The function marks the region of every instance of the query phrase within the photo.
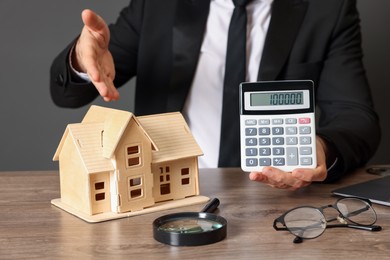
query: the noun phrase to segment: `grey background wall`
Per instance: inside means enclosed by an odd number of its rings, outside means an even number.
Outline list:
[[[88,108],[72,109],[57,108],[51,101],[49,91],[49,70],[52,59],[65,45],[79,33],[82,25],[80,14],[84,8],[90,8],[96,11],[108,22],[113,22],[121,8],[128,4],[129,0],[116,0],[112,1],[102,0],[36,0],[32,1],[18,0],[0,0],[0,7],[0,167],[0,171],[29,170],[49,170],[58,168],[58,164],[51,160],[60,139],[67,124],[80,121]],[[361,14],[366,67],[378,111],[381,117],[383,134],[382,144],[371,162],[377,164],[390,163],[390,157],[387,150],[390,145],[390,117],[388,113],[390,106],[388,101],[389,85],[387,76],[390,72],[390,18],[388,14],[390,10],[390,0],[358,0],[358,7]],[[134,102],[128,98],[134,91],[134,82],[131,82],[120,90],[122,99],[114,103],[105,103],[99,99],[93,103],[126,110],[131,110]]]

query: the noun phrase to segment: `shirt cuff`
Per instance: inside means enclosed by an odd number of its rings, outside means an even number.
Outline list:
[[[74,80],[79,82],[81,80],[85,82],[86,83],[90,83],[91,81],[87,73],[77,71],[73,66],[72,64],[72,60],[71,58],[74,50],[74,46],[72,46],[71,50],[70,50],[68,59],[69,61],[69,65],[72,73],[72,77]]]

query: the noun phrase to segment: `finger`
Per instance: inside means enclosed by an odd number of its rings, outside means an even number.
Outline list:
[[[106,80],[105,80],[101,82],[93,82],[93,83],[98,91],[100,96],[106,101],[109,101],[118,100],[119,96],[119,94],[113,84]]]
[[[261,173],[259,172],[250,172],[249,177],[250,180],[260,182],[267,183],[267,177]]]
[[[102,81],[98,82],[93,82],[92,80],[92,82],[99,93],[100,96],[106,101],[110,101],[109,88],[106,83],[107,82]]]
[[[276,175],[274,173],[272,168],[270,167],[266,167],[264,168],[263,168],[262,172],[251,172],[249,175],[250,180],[251,180],[264,183],[272,187],[277,188],[287,188],[288,186],[279,179],[277,180],[275,179]]]
[[[299,179],[296,178],[292,176],[291,172],[285,172],[276,168],[271,167],[267,167],[263,169],[263,174],[267,177],[267,181],[270,186],[282,189],[286,189],[295,190],[306,186],[310,184],[312,182],[307,182],[303,180]]]
[[[97,63],[92,60],[93,65],[89,66],[88,70],[88,74],[92,82],[98,91],[101,97],[102,96],[103,97],[105,101],[117,100],[119,98],[119,94],[113,83],[113,77],[110,73],[106,73],[104,68]]]
[[[88,30],[98,41],[100,47],[103,48],[107,48],[109,40],[109,30],[107,25],[103,19],[98,15],[92,11],[88,9],[87,9],[82,12],[82,19],[85,26]]]
[[[104,20],[101,17],[91,10],[87,9],[84,9],[81,15],[84,25],[88,27],[91,31],[92,30],[96,32],[100,32],[101,33],[105,31],[106,24]]]
[[[107,54],[103,60],[107,62],[102,62],[102,68],[103,66],[102,72],[103,78],[106,85],[108,89],[109,93],[108,92],[109,97],[113,100],[118,100],[119,98],[119,93],[113,83],[115,76],[115,70],[113,62],[112,57],[108,52]]]
[[[285,189],[289,189],[292,187],[286,184],[282,184],[273,182],[268,180],[267,176],[264,175],[260,172],[251,172],[249,175],[249,179],[253,181],[255,181],[263,183],[273,188]]]
[[[118,100],[119,96],[119,93],[116,88],[113,82],[114,78],[113,73],[115,72],[111,70],[105,70],[104,68],[103,73],[103,80],[106,86],[108,91],[107,96],[110,100],[108,101],[114,100]]]
[[[270,167],[265,167],[262,172],[267,178],[269,183],[269,184],[273,185],[282,184],[286,184],[286,179],[287,173],[276,168]]]
[[[108,95],[106,96],[110,99],[107,101],[118,100],[119,98],[119,93],[114,85],[111,77],[107,77],[107,76],[103,79],[105,79],[105,83],[107,87],[108,91]]]

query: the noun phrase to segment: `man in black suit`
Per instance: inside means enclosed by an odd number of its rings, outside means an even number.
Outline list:
[[[258,50],[257,68],[248,68],[249,80],[254,81],[297,79],[310,79],[314,81],[319,120],[317,127],[317,157],[318,167],[314,169],[298,169],[287,173],[268,166],[261,172],[252,172],[249,176],[251,180],[262,182],[274,187],[294,190],[308,185],[314,181],[334,181],[345,173],[365,164],[375,152],[380,139],[379,121],[375,112],[362,61],[361,37],[359,19],[355,0],[253,0],[246,8],[253,11],[248,17],[248,28],[264,28],[259,41],[250,41],[249,52],[253,49]],[[134,114],[139,115],[176,111],[188,112],[188,100],[199,94],[191,91],[202,76],[202,67],[214,62],[212,58],[204,60],[204,54],[211,49],[212,55],[218,54],[218,47],[226,48],[224,25],[227,14],[231,15],[234,5],[228,0],[132,0],[129,6],[122,11],[116,23],[108,27],[101,18],[89,10],[84,10],[82,17],[85,25],[80,36],[67,47],[54,61],[51,68],[51,95],[57,105],[67,107],[77,107],[90,103],[100,94],[106,101],[117,100],[119,95],[116,89],[136,75],[137,81]],[[230,152],[238,159],[233,163],[219,164],[218,166],[239,166],[239,150]],[[268,10],[263,16],[260,27],[256,22],[256,18],[263,10]],[[223,77],[223,71],[215,69],[215,77]],[[208,96],[207,89],[197,92]],[[239,120],[238,113],[231,116],[235,120]],[[216,26],[218,37],[212,37]],[[88,74],[85,79],[79,72]],[[256,54],[249,53],[249,60]],[[208,104],[214,100],[203,101]],[[203,129],[209,125],[203,124]],[[221,27],[223,32],[218,34]]]

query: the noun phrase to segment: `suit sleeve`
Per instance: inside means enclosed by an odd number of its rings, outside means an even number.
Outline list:
[[[80,107],[89,103],[93,101],[98,95],[97,91],[93,84],[80,81],[78,81],[76,77],[72,76],[72,72],[70,68],[69,61],[69,55],[70,51],[73,46],[75,41],[72,41],[54,60],[51,67],[50,74],[50,91],[53,102],[57,105],[61,107],[66,107],[75,108]]]
[[[109,49],[113,57],[116,74],[114,81],[114,86],[119,87],[126,83],[131,78],[136,75],[137,67],[138,44],[139,42],[141,22],[143,13],[144,4],[144,0],[132,0],[128,6],[122,10],[117,20],[114,24],[109,25],[110,33],[110,38]],[[76,40],[74,40],[56,57],[52,63],[50,71],[50,91],[53,102],[60,107],[68,107],[75,108],[83,106],[93,101],[99,94],[92,83],[87,83],[77,78],[72,71],[69,64],[69,55],[70,51],[74,45]]]
[[[333,181],[337,179],[347,172],[364,165],[372,157],[376,150],[380,140],[380,129],[378,116],[375,111],[368,83],[362,61],[363,53],[362,55],[360,22],[358,12],[356,8],[356,1],[351,1],[345,0],[340,12],[338,21],[334,29],[331,40],[329,44],[329,49],[320,78],[318,82],[317,97],[317,104],[319,108],[319,122],[317,134],[323,137],[335,150],[339,159],[338,164],[329,171],[327,181]]]

